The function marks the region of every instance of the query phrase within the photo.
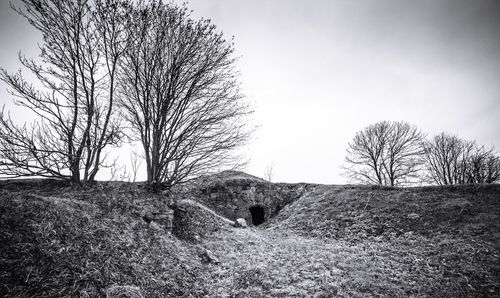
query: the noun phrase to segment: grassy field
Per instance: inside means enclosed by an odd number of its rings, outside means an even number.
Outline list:
[[[352,186],[316,186],[292,203],[284,207],[278,215],[260,227],[237,228],[197,203],[187,200],[172,202],[159,195],[148,194],[136,185],[122,183],[102,184],[92,189],[75,190],[56,182],[55,181],[0,182],[0,297],[255,297],[500,297],[500,185],[408,188],[404,189]],[[175,205],[174,235],[145,221],[138,207],[146,205],[154,209],[165,209],[167,204]],[[207,261],[205,255],[207,251],[217,260]]]
[[[208,244],[215,251],[221,251],[222,265],[216,272],[214,279],[221,281],[211,289],[211,293],[226,297],[306,297],[313,294],[323,297],[494,297],[500,296],[499,218],[500,186],[482,185],[481,186],[435,187],[400,189],[372,187],[320,186],[285,208],[262,229],[238,230],[228,233],[219,233],[210,238]]]

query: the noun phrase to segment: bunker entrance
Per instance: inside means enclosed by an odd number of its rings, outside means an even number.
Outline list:
[[[265,212],[265,211],[263,207],[259,206],[254,206],[249,208],[252,218],[252,224],[256,226],[262,224],[265,220],[265,216],[264,218]]]

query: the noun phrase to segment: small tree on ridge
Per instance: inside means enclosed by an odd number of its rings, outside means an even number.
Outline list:
[[[348,146],[346,158],[345,173],[351,180],[362,183],[391,186],[405,185],[417,182],[418,175],[421,165],[421,143],[424,136],[416,127],[404,122],[396,122],[382,121],[369,126],[358,132]]]

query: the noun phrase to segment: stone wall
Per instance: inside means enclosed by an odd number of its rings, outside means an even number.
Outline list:
[[[252,224],[252,216],[250,212],[251,207],[258,206],[263,208],[265,221],[274,216],[286,205],[298,199],[307,189],[308,185],[302,183],[298,184],[270,183],[258,178],[237,178],[217,179],[204,183],[198,184],[197,190],[189,192],[192,198],[207,206],[219,214],[232,220],[239,218],[244,218],[250,224]]]

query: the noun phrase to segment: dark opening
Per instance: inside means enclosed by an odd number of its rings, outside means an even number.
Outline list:
[[[254,206],[249,208],[250,212],[252,216],[252,224],[256,226],[262,224],[265,220],[264,214],[265,216],[264,208],[260,206]]]

